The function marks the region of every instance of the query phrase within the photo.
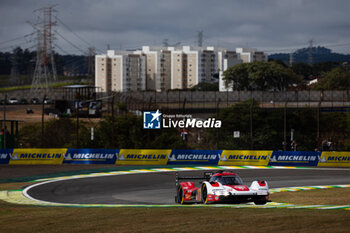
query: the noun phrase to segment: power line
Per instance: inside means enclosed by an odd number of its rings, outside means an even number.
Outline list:
[[[80,70],[80,68],[82,68],[87,65],[81,63],[81,58],[75,57],[72,58],[68,59],[64,59],[64,64],[63,64],[64,67],[61,67],[58,68],[59,71],[64,71],[64,68],[65,67],[66,67],[74,65],[70,69],[70,70],[75,72]],[[75,55],[72,55],[67,52],[59,46],[57,45],[54,46],[56,47],[60,50],[67,54],[68,55],[73,56]],[[78,65],[75,65],[76,64]]]
[[[95,47],[92,44],[87,41],[74,31],[66,24],[61,20],[57,17],[55,18],[66,28],[71,32],[78,38],[82,41],[89,47]],[[97,51],[98,49],[101,53],[103,51],[97,48]]]
[[[313,44],[314,40],[312,39],[310,39],[309,42],[308,57],[308,64],[311,65],[312,65],[313,61],[312,52]]]
[[[91,44],[81,37],[75,32],[67,25],[57,17],[55,18],[65,27],[71,32],[78,38],[82,41],[89,46],[93,46]]]
[[[67,39],[63,36],[57,31],[56,30],[57,35],[58,35],[68,43],[75,48],[84,54],[86,54],[86,51],[85,51],[76,45],[72,42]]]
[[[3,44],[18,40],[27,38],[28,37],[34,35],[34,31],[33,33],[27,34],[23,36],[18,37],[4,41],[0,42],[0,44]]]
[[[198,47],[202,47],[203,45],[203,30],[199,31],[197,36],[198,38],[198,42],[197,43]]]
[[[3,47],[0,48],[0,50],[6,50],[11,48],[12,49],[18,47],[20,47],[26,44],[31,43],[33,42],[30,40],[26,40],[26,41],[19,43],[15,43],[17,44],[10,45]],[[22,38],[24,38],[23,36]]]
[[[60,45],[55,44],[54,47],[59,49],[64,53],[68,55],[70,55],[70,54],[59,46]]]
[[[52,32],[52,27],[56,26],[56,22],[52,20],[53,14],[57,12],[54,8],[54,6],[49,7],[45,7],[34,11],[39,13],[43,18],[38,17],[39,21],[35,24],[31,23],[35,30],[36,30],[37,36],[36,64],[34,72],[30,94],[33,96],[38,94],[40,89],[44,90],[45,94],[50,93],[50,83],[54,80],[56,80],[56,68],[54,59],[54,55],[53,44],[54,36]]]

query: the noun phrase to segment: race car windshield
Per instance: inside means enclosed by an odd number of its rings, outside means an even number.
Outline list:
[[[236,176],[213,176],[210,181],[213,182],[218,182],[224,185],[242,185],[243,183],[240,177]]]

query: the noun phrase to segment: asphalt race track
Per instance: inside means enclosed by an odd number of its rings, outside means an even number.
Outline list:
[[[81,204],[175,204],[174,197],[176,192],[174,178],[174,173],[166,172],[160,173],[150,173],[109,176],[65,180],[48,183],[30,188],[27,193],[33,198],[44,201],[60,203]],[[254,180],[266,180],[271,188],[276,188],[300,186],[331,185],[350,184],[350,169],[319,169],[254,169],[236,170],[235,172],[240,175],[246,185],[250,186],[250,183]],[[181,172],[180,175],[198,175],[203,174],[203,170],[194,172]]]

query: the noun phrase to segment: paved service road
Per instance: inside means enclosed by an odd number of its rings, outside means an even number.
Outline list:
[[[63,203],[88,204],[174,204],[175,188],[174,173],[166,172],[167,173],[148,173],[98,177],[75,179],[58,181],[36,186],[28,190],[28,194],[33,198],[44,201]],[[246,185],[250,186],[250,183],[254,180],[266,180],[271,188],[277,188],[299,186],[350,184],[350,169],[273,169],[243,169],[234,171],[240,175]],[[203,171],[195,172],[181,172],[182,175],[198,175],[203,174]]]

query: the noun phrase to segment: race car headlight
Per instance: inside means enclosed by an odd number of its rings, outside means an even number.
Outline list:
[[[228,196],[229,194],[229,192],[225,190],[214,190],[214,195],[223,196],[221,195],[225,196]]]
[[[214,190],[213,193],[214,191],[214,195],[222,195],[222,190]]]

